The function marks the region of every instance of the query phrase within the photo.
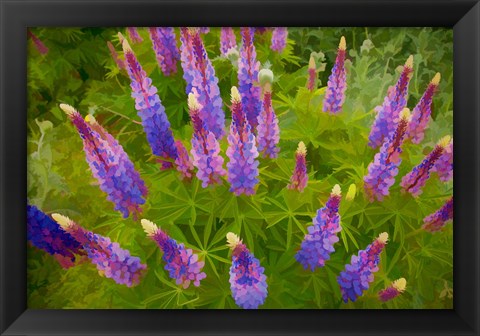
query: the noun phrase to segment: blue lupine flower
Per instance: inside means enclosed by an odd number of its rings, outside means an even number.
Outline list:
[[[335,63],[332,69],[332,73],[329,77],[323,103],[323,112],[328,112],[335,114],[341,112],[343,104],[345,100],[345,92],[347,87],[346,78],[345,62],[346,48],[346,42],[344,37],[342,35],[339,45]]]
[[[177,62],[180,58],[179,51],[176,44],[176,38],[174,30],[172,27],[150,27],[149,30],[150,36],[153,46],[156,55],[157,61],[162,71],[165,76],[169,76],[177,72]]]

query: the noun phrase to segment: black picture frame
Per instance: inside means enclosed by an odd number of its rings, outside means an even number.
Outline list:
[[[386,0],[272,1],[179,0],[175,1],[118,0],[114,1],[0,0],[0,105],[0,148],[1,152],[0,199],[0,263],[1,269],[0,286],[0,332],[4,335],[143,335],[151,334],[172,335],[182,334],[213,335],[253,334],[264,335],[303,334],[368,335],[380,334],[411,335],[479,335],[480,297],[479,279],[480,251],[479,195],[480,65],[480,2],[471,0],[413,1]],[[454,310],[262,310],[256,311],[224,310],[31,310],[26,308],[26,153],[26,30],[30,26],[172,26],[421,26],[454,27],[454,151],[455,155],[454,270]]]

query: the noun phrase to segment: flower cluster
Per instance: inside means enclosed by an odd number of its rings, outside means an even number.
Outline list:
[[[204,266],[204,261],[198,261],[198,254],[194,254],[192,250],[185,248],[183,243],[178,244],[175,240],[168,236],[165,232],[158,228],[156,224],[146,219],[142,219],[141,222],[144,229],[148,236],[157,243],[163,254],[162,260],[166,263],[165,268],[171,278],[176,280],[176,285],[182,285],[183,288],[188,288],[192,282],[194,286],[198,287],[202,279],[206,278],[206,274],[201,271]]]
[[[230,281],[232,295],[237,305],[245,309],[256,309],[260,305],[264,303],[268,293],[267,288],[266,277],[264,274],[264,268],[260,266],[260,262],[248,249],[242,242],[237,235],[231,232],[227,233],[227,244],[232,250],[232,264],[230,268]]]
[[[162,71],[165,76],[169,76],[177,72],[177,62],[180,57],[179,51],[176,44],[176,38],[174,30],[172,27],[150,27],[149,30],[150,36],[153,46],[156,55],[157,61]]]
[[[83,148],[86,155],[86,160],[89,165],[93,175],[98,180],[101,190],[108,194],[107,199],[115,204],[115,210],[120,211],[126,219],[131,213],[135,217],[141,210],[141,205],[145,203],[145,197],[147,194],[147,189],[144,182],[120,144],[102,127],[97,123],[93,116],[88,115],[85,121],[77,110],[76,111],[71,105],[61,104],[60,107],[68,116],[78,131],[83,141]]]
[[[436,232],[441,230],[445,225],[448,221],[453,219],[453,197],[451,197],[440,209],[424,218],[422,227],[425,231],[432,232]]]
[[[268,158],[275,158],[278,156],[279,150],[278,144],[280,139],[280,132],[278,124],[278,119],[272,105],[272,100],[271,83],[265,83],[263,87],[263,108],[258,118],[257,135],[258,147],[258,151],[261,152],[263,157]]]
[[[406,105],[407,103],[406,96],[407,98],[408,88],[413,70],[413,56],[410,56],[407,60],[403,68],[403,70],[395,86],[390,87],[382,105],[375,108],[377,113],[376,118],[372,126],[369,138],[369,146],[376,148],[382,145],[384,138],[388,137],[393,132],[398,121],[399,114]]]
[[[134,44],[141,43],[143,40],[141,36],[140,36],[136,27],[127,27],[127,32],[130,39]]]
[[[66,269],[74,265],[76,261],[76,255],[81,255],[85,254],[79,242],[78,242],[68,233],[62,230],[62,228],[52,219],[47,215],[41,211],[35,206],[27,204],[27,238],[31,243],[34,246],[47,252],[55,257],[62,267]]]
[[[119,70],[126,70],[126,66],[124,61],[121,59],[120,58],[115,48],[111,42],[109,41],[107,41],[107,45],[113,60],[115,61]]]
[[[430,173],[435,164],[441,156],[445,153],[446,149],[450,146],[451,138],[450,136],[444,136],[438,143],[435,147],[426,157],[421,163],[413,168],[412,171],[403,177],[400,185],[402,186],[402,191],[411,193],[413,196],[417,196],[422,193],[422,189],[426,182],[430,176]]]
[[[295,155],[296,164],[292,175],[290,179],[290,182],[287,187],[289,189],[295,189],[300,192],[304,192],[303,191],[307,184],[308,180],[307,168],[306,163],[306,158],[307,150],[305,144],[301,141],[298,146]]]
[[[141,263],[140,258],[131,256],[129,251],[121,248],[118,243],[112,242],[109,238],[94,233],[83,228],[69,218],[58,214],[52,214],[53,219],[67,232],[73,236],[83,247],[92,263],[96,266],[100,275],[113,279],[116,283],[125,285],[129,287],[137,285],[146,272],[147,265]]]
[[[295,256],[296,260],[306,269],[309,268],[313,271],[318,267],[323,267],[326,261],[330,259],[330,254],[335,251],[333,245],[340,240],[337,235],[341,230],[340,223],[340,216],[338,212],[339,205],[341,198],[341,190],[338,184],[333,188],[329,199],[324,207],[317,210],[317,214],[313,221],[313,225],[308,227],[308,232],[305,236],[300,249]]]
[[[230,50],[237,47],[236,39],[235,34],[232,27],[223,27],[221,28],[220,41],[220,50],[223,56],[227,56]]]
[[[400,278],[400,279],[393,281],[391,285],[378,293],[380,301],[385,302],[391,300],[396,297],[398,296],[405,291],[406,287],[406,279],[404,278]]]
[[[317,73],[316,68],[316,64],[314,59],[313,56],[310,56],[308,70],[308,76],[307,87],[310,92],[313,92],[316,88]]]
[[[285,27],[276,27],[272,29],[271,45],[271,49],[279,53],[282,53],[285,48],[287,43],[288,29]]]
[[[379,153],[375,155],[374,160],[368,167],[368,174],[364,178],[364,185],[365,193],[370,202],[372,202],[376,199],[382,201],[385,196],[389,195],[389,188],[395,183],[395,177],[398,173],[398,168],[401,162],[400,155],[402,152],[401,146],[405,137],[407,131],[410,118],[410,112],[408,108],[404,108],[401,114],[395,132],[389,136],[380,149]]]
[[[333,114],[337,114],[342,111],[342,106],[345,100],[345,92],[347,87],[346,78],[345,62],[346,48],[346,42],[344,37],[342,36],[339,44],[335,63],[332,69],[332,73],[329,77],[323,103],[323,112],[328,112]]]
[[[357,300],[357,298],[361,296],[363,292],[369,288],[369,284],[374,281],[374,273],[378,271],[378,265],[380,261],[380,254],[383,250],[388,240],[388,234],[385,232],[380,234],[378,238],[375,239],[373,243],[369,244],[365,250],[360,250],[358,254],[351,257],[351,263],[346,265],[345,270],[341,272],[337,279],[342,294],[342,298],[345,303],[349,300],[353,302]]]
[[[449,145],[445,149],[443,154],[437,160],[431,170],[438,173],[439,179],[443,182],[447,182],[453,178],[453,138]]]
[[[41,40],[34,34],[28,29],[27,30],[27,34],[32,40],[35,46],[35,47],[40,54],[45,55],[47,54],[49,50]]]

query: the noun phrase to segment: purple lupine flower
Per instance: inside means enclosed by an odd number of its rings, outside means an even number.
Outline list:
[[[235,48],[237,47],[236,38],[233,28],[229,27],[223,27],[221,28],[220,41],[220,50],[223,56],[227,56],[228,53],[230,49]]]
[[[244,111],[242,107],[241,98],[237,88],[232,86],[231,93],[231,103],[232,121],[230,127],[230,132],[228,136],[228,148],[226,153],[229,158],[227,165],[228,173],[228,181],[231,185],[230,190],[237,196],[243,193],[247,195],[252,195],[256,192],[255,187],[259,182],[258,178],[259,172],[258,168],[259,162],[256,158],[259,154],[256,147],[256,142],[255,135],[251,132],[251,128],[248,122]]]
[[[117,65],[117,66],[119,69],[120,70],[126,70],[126,66],[124,61],[121,59],[120,58],[115,48],[111,42],[109,41],[107,41],[107,45],[113,60],[114,60]]]
[[[254,32],[253,28],[241,28],[242,42],[240,53],[240,57],[238,61],[238,89],[242,98],[242,104],[253,133],[256,133],[256,129],[258,122],[258,117],[262,109],[261,92],[261,88],[256,83],[257,83],[260,64],[256,59],[256,50],[254,44]]]
[[[369,284],[374,281],[374,273],[378,271],[378,267],[380,260],[380,255],[386,245],[388,238],[388,234],[384,231],[374,241],[374,242],[368,245],[365,250],[360,250],[358,254],[351,257],[351,263],[346,265],[345,270],[341,272],[337,279],[342,294],[342,298],[345,303],[349,300],[355,302],[357,298],[361,296],[363,292],[369,288]]]
[[[208,131],[205,124],[200,117],[200,111],[201,107],[193,93],[190,93],[188,99],[189,111],[193,126],[193,134],[191,142],[192,146],[191,151],[193,158],[193,164],[198,170],[196,175],[202,182],[202,187],[205,188],[209,185],[222,183],[221,177],[226,175],[226,171],[223,167],[224,160],[222,156],[219,155],[220,151],[220,146],[214,134],[210,131]]]
[[[181,54],[181,64],[183,71],[183,77],[186,83],[186,91],[187,95],[192,92],[192,83],[195,77],[198,76],[196,68],[196,63],[195,56],[193,50],[192,37],[189,28],[183,27],[180,30],[180,38],[181,44],[180,48]]]
[[[291,177],[290,182],[287,187],[289,189],[295,189],[300,192],[304,192],[303,191],[307,184],[308,180],[307,168],[306,163],[306,158],[307,150],[305,144],[301,141],[298,146],[297,150],[295,154],[296,163],[295,168]]]
[[[418,144],[423,140],[424,136],[424,132],[430,119],[432,102],[433,97],[437,90],[439,84],[440,78],[440,73],[437,73],[431,81],[420,100],[413,110],[412,113],[412,120],[409,126],[408,133],[408,137],[411,138],[413,143]]]
[[[400,278],[400,279],[393,281],[391,285],[378,293],[380,301],[385,302],[391,300],[396,297],[398,296],[405,291],[406,287],[406,279],[404,278]]]
[[[77,110],[75,110],[72,106],[64,104],[60,104],[60,108],[66,113],[76,128],[83,141],[83,148],[86,155],[86,160],[91,170],[94,177],[98,180],[101,190],[107,194],[107,199],[115,204],[115,210],[120,211],[125,219],[132,213],[134,218],[141,212],[141,205],[145,203],[145,197],[147,194],[147,189],[144,182],[120,144],[104,129],[97,123],[93,116],[88,115],[85,121]]]
[[[156,224],[146,219],[142,219],[141,222],[144,229],[148,236],[157,243],[163,254],[162,258],[165,263],[164,269],[169,272],[170,278],[175,279],[177,285],[181,285],[185,289],[189,287],[192,282],[195,287],[200,286],[200,281],[206,277],[205,273],[201,272],[204,265],[204,261],[198,261],[198,254],[194,254],[192,250],[185,247],[183,243],[179,244],[166,233],[159,228],[158,228]]]
[[[127,32],[130,39],[134,44],[141,43],[143,40],[144,39],[140,36],[136,27],[127,27]]]
[[[199,32],[199,33],[203,34],[207,34],[210,30],[210,28],[208,27],[199,27],[197,28]]]
[[[285,48],[287,43],[288,29],[285,27],[275,27],[272,32],[271,43],[271,49],[279,53],[282,53]]]
[[[338,184],[333,188],[329,199],[324,207],[317,210],[317,214],[313,221],[313,225],[308,226],[308,232],[305,236],[300,249],[294,257],[305,269],[309,268],[313,272],[315,268],[325,266],[325,262],[330,259],[330,254],[335,251],[333,245],[340,240],[337,235],[341,230],[340,223],[340,216],[338,212],[339,205],[341,198],[341,190]]]
[[[127,70],[131,80],[132,98],[135,98],[135,107],[142,120],[142,124],[153,154],[160,157],[159,161],[164,169],[173,168],[173,162],[178,156],[177,150],[174,143],[174,138],[165,110],[157,93],[157,88],[152,85],[152,81],[145,73],[132,50],[127,40],[123,39],[122,44],[125,55]]]
[[[238,236],[231,232],[226,235],[227,239],[227,244],[232,250],[232,264],[230,268],[230,281],[232,295],[237,305],[245,309],[257,309],[259,305],[263,304],[268,294],[267,288],[266,277],[264,274],[264,268],[260,266],[260,262],[248,249],[242,242]]]
[[[179,50],[176,44],[176,37],[174,29],[171,27],[150,27],[149,32],[150,36],[156,56],[158,64],[161,68],[162,72],[165,76],[169,76],[177,72],[177,62],[180,58]]]
[[[32,40],[35,46],[35,47],[40,54],[45,55],[47,54],[49,50],[41,40],[34,34],[29,30],[27,30],[27,34]]]
[[[278,119],[272,106],[271,85],[270,83],[265,83],[263,87],[263,108],[258,118],[257,135],[258,147],[258,151],[261,152],[263,157],[277,158],[279,151],[278,145],[280,138],[280,132],[278,124]]]
[[[308,69],[308,76],[307,87],[310,92],[314,92],[317,87],[316,82],[317,78],[316,65],[313,56],[310,56],[309,64]]]
[[[182,174],[182,178],[189,180],[191,179],[193,172],[194,167],[190,157],[189,158],[188,152],[183,143],[179,140],[178,139],[175,143],[177,150],[178,156],[175,162],[177,170]]]
[[[100,275],[113,279],[116,283],[125,285],[129,287],[138,285],[141,279],[146,274],[147,265],[141,263],[140,258],[131,256],[129,251],[121,248],[117,242],[111,242],[110,238],[99,235],[85,229],[67,217],[57,214],[52,214],[53,219],[67,232],[73,236],[83,247],[92,263],[97,267]]]
[[[422,228],[424,230],[432,233],[440,231],[445,225],[448,221],[453,219],[453,197],[451,197],[440,209],[424,218]]]
[[[444,153],[437,160],[431,170],[437,172],[439,179],[443,182],[447,182],[453,178],[453,138],[449,145],[445,149]]]
[[[399,114],[406,105],[407,101],[408,86],[410,81],[413,70],[413,56],[410,56],[407,60],[400,76],[395,86],[390,86],[386,96],[382,105],[375,108],[377,113],[376,118],[372,126],[369,138],[369,147],[376,148],[382,145],[384,138],[388,137],[394,130],[398,121]]]
[[[441,139],[435,147],[430,153],[420,164],[413,168],[411,172],[404,176],[400,184],[402,188],[402,192],[410,192],[413,196],[417,196],[422,193],[422,189],[426,182],[430,176],[430,173],[435,164],[438,160],[444,153],[446,149],[450,144],[451,138],[450,136],[446,136]]]
[[[366,197],[372,202],[376,199],[381,202],[385,196],[389,195],[389,188],[395,183],[395,178],[398,173],[401,161],[400,156],[402,152],[401,146],[404,140],[407,131],[410,118],[410,112],[408,108],[404,108],[402,112],[395,132],[389,136],[380,149],[380,151],[375,155],[374,160],[368,167],[368,174],[364,178],[364,188]]]
[[[329,77],[323,103],[323,112],[328,112],[332,114],[338,114],[342,109],[343,104],[345,100],[345,92],[347,87],[346,78],[345,62],[346,48],[346,42],[344,37],[342,36],[339,44],[335,63],[332,69],[332,73]]]
[[[34,246],[45,251],[56,258],[62,267],[66,269],[75,265],[78,260],[77,256],[85,255],[85,251],[82,248],[80,243],[73,238],[70,234],[66,232],[52,219],[47,215],[41,211],[35,206],[27,204],[27,238],[31,243]]]

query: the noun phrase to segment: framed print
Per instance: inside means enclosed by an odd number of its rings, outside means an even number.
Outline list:
[[[197,2],[128,1],[16,2],[2,1],[2,66],[1,329],[2,334],[372,334],[478,334],[479,275],[478,168],[480,6],[477,1],[359,2]]]

